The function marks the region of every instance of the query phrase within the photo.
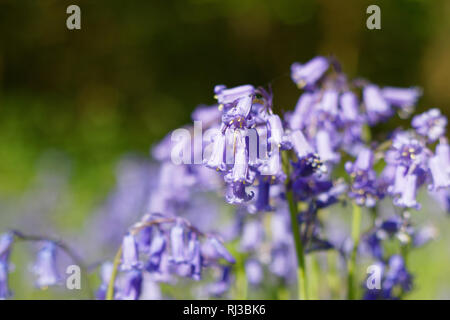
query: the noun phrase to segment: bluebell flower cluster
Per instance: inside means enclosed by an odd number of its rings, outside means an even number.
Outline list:
[[[118,184],[98,216],[91,220],[95,234],[100,224],[115,225],[97,238],[111,245],[121,243],[114,262],[104,261],[98,269],[101,282],[96,295],[97,299],[132,299],[163,298],[159,283],[177,284],[182,279],[192,279],[198,284],[201,297],[220,297],[229,293],[236,279],[246,273],[246,282],[253,289],[269,282],[289,286],[297,279],[299,288],[303,283],[297,269],[302,262],[301,255],[330,250],[337,251],[344,260],[350,280],[355,270],[351,265],[357,254],[367,254],[381,270],[381,289],[365,289],[364,299],[400,299],[413,288],[413,276],[408,270],[406,255],[399,252],[421,246],[436,237],[434,228],[414,228],[407,210],[421,208],[416,196],[423,185],[445,210],[450,211],[450,149],[446,137],[447,118],[436,108],[413,117],[410,129],[398,129],[385,135],[370,136],[372,128],[398,114],[402,118],[410,117],[421,94],[420,88],[381,87],[364,79],[348,79],[334,58],[319,56],[305,63],[294,63],[291,67],[291,78],[301,93],[294,110],[281,115],[274,114],[272,90],[247,84],[231,88],[221,85],[214,86],[215,105],[200,105],[192,114],[193,124],[172,132],[150,150],[155,162],[135,161],[124,163],[118,173]],[[58,253],[69,249],[57,241],[41,237],[28,237],[17,232],[8,232],[0,237],[0,298],[9,298],[8,275],[11,270],[10,253],[15,239],[38,241],[40,246],[32,270],[36,277],[36,287],[43,288],[61,283],[62,278],[58,271]],[[350,207],[356,208],[356,212],[371,212],[375,215],[370,229],[361,236],[352,230],[351,238],[345,228],[332,225],[330,207],[338,204],[346,210]],[[399,213],[388,219],[381,219],[382,201],[391,202]],[[401,250],[387,251],[387,243],[397,242]],[[196,140],[199,129],[206,131]],[[231,205],[222,205],[223,198]]]
[[[214,92],[219,104],[218,108],[222,111],[221,121],[217,125],[217,133],[212,139],[212,153],[204,158],[204,164],[208,167],[220,172],[227,186],[226,197],[227,202],[233,204],[242,204],[253,199],[257,193],[256,202],[248,209],[252,211],[264,211],[270,209],[269,198],[271,185],[282,183],[287,178],[282,169],[280,151],[289,147],[289,140],[284,131],[281,118],[272,112],[272,93],[262,88],[256,88],[251,85],[244,85],[233,88],[228,88],[223,85],[215,86]],[[256,192],[248,189],[254,185],[258,187]]]
[[[364,294],[363,298],[367,300],[392,300],[399,299],[407,292],[411,291],[412,287],[413,276],[407,271],[404,259],[401,255],[392,255],[386,264],[379,264],[377,265],[381,272],[381,283],[380,285],[381,289],[367,289]]]
[[[375,227],[363,236],[362,251],[372,257],[376,261],[374,265],[378,267],[381,272],[381,286],[378,288],[367,288],[363,299],[399,299],[405,294],[411,291],[413,287],[413,277],[407,269],[405,257],[398,254],[391,254],[385,249],[385,244],[391,242],[397,243],[400,246],[408,246],[412,248],[423,246],[436,237],[437,233],[436,229],[429,226],[418,230],[411,224],[408,214],[402,217],[394,216],[384,220],[378,221]]]
[[[229,264],[235,264],[235,259],[225,247],[222,240],[218,236],[211,234],[204,234],[190,224],[186,219],[179,217],[171,218],[156,214],[144,216],[143,220],[133,225],[130,230],[123,238],[119,270],[121,274],[116,283],[120,284],[115,291],[115,299],[135,300],[140,298],[142,291],[144,274],[148,274],[151,281],[160,282],[173,282],[175,276],[186,277],[197,281],[202,278],[202,272],[205,267],[211,267],[220,269],[229,268]],[[110,280],[112,269],[102,269],[103,284],[97,294],[99,298],[105,297],[105,291]]]
[[[10,233],[6,233],[0,236],[0,299],[4,299],[8,298],[11,294],[9,287],[8,278],[9,280],[8,274],[10,270],[10,260],[9,262],[10,257],[11,249],[13,242],[13,235]]]

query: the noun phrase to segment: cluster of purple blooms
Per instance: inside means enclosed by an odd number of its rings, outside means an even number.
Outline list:
[[[430,226],[419,229],[414,228],[410,222],[410,218],[407,214],[402,216],[394,216],[385,220],[377,221],[375,226],[361,237],[363,241],[361,248],[362,253],[371,257],[376,261],[375,266],[380,269],[381,283],[380,288],[376,289],[365,288],[364,299],[398,299],[411,290],[413,285],[413,277],[406,267],[405,257],[399,254],[389,254],[383,244],[395,242],[400,246],[421,247],[436,237],[436,229]]]
[[[246,85],[230,88],[219,84],[213,89],[217,105],[197,107],[192,116],[193,121],[200,121],[212,134],[203,136],[198,149],[190,139],[178,139],[176,147],[172,145],[173,135],[169,135],[151,151],[158,163],[159,175],[154,186],[143,183],[147,191],[139,193],[138,203],[145,203],[142,219],[132,225],[121,240],[120,250],[114,263],[104,262],[100,269],[102,283],[97,292],[97,298],[140,299],[147,297],[162,298],[154,293],[160,282],[176,283],[181,277],[198,281],[204,278],[205,268],[212,269],[217,279],[205,287],[206,296],[221,296],[228,293],[236,276],[236,260],[230,252],[245,258],[243,263],[248,283],[253,286],[261,285],[267,274],[290,284],[296,277],[296,256],[292,230],[297,227],[306,253],[327,250],[337,250],[345,260],[350,258],[343,241],[328,237],[318,213],[333,205],[351,203],[375,212],[384,198],[403,213],[386,220],[377,219],[371,229],[362,235],[358,252],[368,254],[382,270],[382,289],[367,290],[364,299],[396,299],[411,290],[413,277],[407,269],[407,260],[398,252],[387,255],[382,244],[396,238],[402,248],[422,246],[435,235],[429,230],[416,231],[409,219],[408,209],[421,209],[416,197],[419,188],[424,185],[446,210],[450,209],[450,149],[445,137],[447,120],[436,108],[413,117],[410,130],[398,129],[378,141],[371,137],[371,128],[397,114],[403,117],[410,115],[421,94],[418,88],[380,87],[363,79],[348,80],[335,58],[317,57],[304,64],[294,63],[291,68],[291,78],[302,92],[294,109],[281,116],[273,113],[273,97],[270,89]],[[37,287],[46,287],[62,282],[56,267],[56,253],[61,247],[53,241],[43,241],[33,270],[38,279]],[[9,257],[15,234],[11,232],[3,235],[0,241],[0,298],[9,297],[8,274],[11,268]],[[221,218],[220,200],[224,196],[233,214],[229,225],[217,225]],[[187,159],[201,159],[201,163],[173,163],[171,156],[187,152]],[[295,222],[289,216],[288,194],[292,194],[297,211]],[[126,187],[121,193],[121,199],[129,199]],[[186,126],[187,131],[195,130],[193,126]],[[226,242],[238,244],[225,246]]]
[[[170,218],[159,215],[148,215],[140,222],[134,225],[127,234],[123,237],[120,269],[123,273],[121,279],[117,280],[118,285],[115,291],[115,299],[137,300],[142,294],[144,273],[148,273],[150,281],[174,282],[173,275],[190,278],[197,281],[202,278],[202,269],[206,267],[212,267],[224,272],[229,269],[229,264],[234,264],[235,260],[223,244],[221,239],[216,235],[204,234],[190,224],[186,219],[179,217]],[[100,299],[105,299],[112,271],[108,263],[102,267],[102,284],[96,295]],[[228,281],[219,278],[219,283],[225,283],[223,290],[228,289]]]

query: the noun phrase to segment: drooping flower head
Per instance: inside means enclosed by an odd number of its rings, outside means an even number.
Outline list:
[[[9,277],[8,275],[10,267],[10,263],[9,259],[12,246],[14,239],[13,234],[8,232],[1,235],[0,238],[0,300],[5,299],[11,296],[11,292],[8,285],[9,281]]]
[[[38,252],[37,257],[35,263],[33,267],[33,271],[37,277],[36,282],[36,286],[39,288],[44,288],[58,284],[62,278],[59,275],[57,268],[57,248],[56,244],[50,241],[46,241]]]
[[[447,118],[441,114],[439,109],[434,108],[414,117],[412,120],[411,124],[418,134],[427,138],[430,142],[434,142],[444,135],[447,123]]]
[[[272,112],[272,93],[264,89],[246,85],[229,89],[222,85],[215,88],[216,97],[219,103],[219,108],[222,112],[221,122],[217,126],[218,130],[212,139],[211,152],[203,161],[206,166],[219,172],[223,177],[226,184],[226,201],[233,204],[246,204],[254,198],[256,191],[258,200],[256,205],[248,205],[249,211],[265,211],[270,207],[262,203],[270,202],[268,198],[270,186],[284,182],[285,175],[282,169],[280,151],[290,147],[290,143],[284,130],[281,118]],[[248,190],[256,180],[261,187],[257,190]]]
[[[292,64],[291,69],[291,77],[295,84],[296,83],[299,88],[311,87],[315,85],[320,78],[322,77],[329,67],[329,62],[327,58],[319,56],[314,58],[308,62],[304,64],[296,63]]]
[[[382,192],[379,189],[376,173],[373,168],[374,160],[373,151],[367,148],[363,148],[358,155],[354,163],[348,162],[346,163],[345,168],[352,180],[352,184],[349,193],[349,198],[354,198],[356,203],[361,206],[374,207],[377,200],[383,196]]]

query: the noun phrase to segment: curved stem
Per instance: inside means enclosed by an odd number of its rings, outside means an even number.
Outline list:
[[[297,261],[298,266],[297,267],[298,299],[303,300],[308,300],[307,279],[306,274],[307,274],[303,244],[301,237],[297,218],[298,214],[297,203],[294,201],[292,192],[290,189],[287,193],[287,198],[289,206],[290,215],[292,231],[296,251]]]
[[[351,235],[353,243],[353,247],[348,265],[348,300],[355,300],[355,281],[354,276],[356,264],[357,251],[359,242],[360,235],[361,217],[361,208],[357,204],[353,203],[353,207],[352,228]]]
[[[113,268],[108,285],[106,297],[106,300],[113,300],[114,298],[114,288],[115,280],[117,276],[118,268],[121,260],[122,250],[122,246],[120,246],[115,256],[113,264]]]

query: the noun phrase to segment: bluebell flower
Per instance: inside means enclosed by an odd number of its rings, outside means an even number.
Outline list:
[[[438,234],[438,232],[436,228],[432,226],[427,226],[420,229],[414,233],[412,241],[412,245],[415,247],[420,247],[425,245],[431,241],[437,238]]]
[[[137,269],[133,269],[128,271],[124,274],[124,278],[121,280],[123,281],[117,296],[121,300],[138,300],[141,294],[143,277],[142,275],[142,271]]]
[[[244,224],[244,225],[240,242],[240,249],[245,252],[254,250],[262,243],[264,234],[263,227],[260,221],[252,220]]]
[[[269,267],[270,272],[277,276],[282,278],[287,279],[291,278],[294,274],[293,272],[295,268],[295,254],[293,250],[292,242],[290,245],[286,245],[282,244],[283,245],[274,246],[271,251],[271,261]]]
[[[381,239],[380,240],[379,234],[376,233],[378,232],[373,232],[364,238],[364,242],[363,243],[366,247],[366,252],[367,252],[376,259],[381,261],[383,258],[383,252],[384,252]]]
[[[107,290],[109,285],[110,279],[113,269],[113,264],[110,262],[104,262],[100,267],[100,277],[101,283],[97,291],[96,292],[96,298],[100,300],[105,300],[106,298]]]
[[[396,133],[392,142],[392,146],[390,150],[390,154],[386,155],[388,163],[394,164],[398,165],[399,164],[404,166],[408,168],[413,165],[417,165],[423,163],[427,157],[424,154],[425,148],[424,144],[413,136],[410,132],[401,132]]]
[[[402,193],[405,187],[406,181],[406,174],[408,170],[408,168],[402,165],[399,165],[395,166],[391,166],[395,169],[394,172],[394,177],[392,181],[392,185],[388,186],[387,191],[392,195],[398,195]]]
[[[293,130],[290,136],[290,140],[295,153],[299,159],[303,159],[308,157],[315,153],[313,149],[306,139],[305,135],[299,130]]]
[[[221,270],[221,273],[219,279],[214,283],[209,285],[208,291],[209,291],[211,295],[216,296],[218,297],[223,295],[230,288],[231,282],[231,268],[228,266],[222,266],[220,272]]]
[[[201,279],[202,266],[203,262],[203,258],[201,252],[201,246],[196,233],[194,232],[190,232],[189,239],[188,247],[189,263],[191,267],[191,276],[193,279],[197,281]]]
[[[295,167],[296,171],[298,175],[309,175],[315,172],[326,172],[326,166],[322,162],[311,146],[308,142],[303,134],[300,130],[295,130],[291,132],[290,140],[294,150],[298,158],[298,162],[296,162]]]
[[[150,226],[151,227],[145,227],[139,234],[137,241],[138,248],[140,252],[148,252],[153,236],[154,232],[154,228]]]
[[[244,202],[250,201],[254,197],[255,193],[253,191],[247,192],[245,183],[241,182],[234,182],[236,183],[231,183],[227,185],[226,200],[228,203],[233,204],[240,204]]]
[[[154,236],[151,242],[149,251],[149,255],[148,260],[146,264],[146,270],[150,272],[157,272],[161,271],[160,265],[161,266],[162,257],[166,249],[166,240],[164,234],[160,233],[158,233],[158,234]]]
[[[329,67],[329,61],[324,57],[319,56],[314,58],[308,62],[304,64],[296,63],[292,64],[291,69],[291,77],[295,84],[296,83],[299,88],[310,88],[315,85],[318,80],[322,77]]]
[[[279,116],[274,114],[269,115],[267,120],[268,128],[268,137],[269,135],[268,141],[272,147],[271,150],[279,151],[279,149],[283,149],[287,148],[289,144],[288,139],[285,135],[283,126],[281,120]]]
[[[447,123],[447,118],[441,114],[440,109],[434,108],[414,117],[412,120],[411,124],[418,134],[428,138],[429,142],[433,142],[437,140],[441,137],[445,135],[445,131]]]
[[[376,202],[382,195],[379,189],[376,174],[373,168],[374,154],[369,148],[362,148],[359,153],[355,162],[354,163],[346,162],[345,169],[352,179],[351,187],[349,193],[349,198],[354,198],[356,203],[361,206],[374,207]]]
[[[251,85],[244,85],[233,88],[227,88],[223,85],[217,85],[214,89],[215,97],[218,101],[219,104],[226,107],[230,105],[230,104],[234,104],[237,100],[243,97],[249,96],[254,94],[255,88]]]
[[[428,165],[431,175],[433,183],[429,187],[430,190],[437,190],[450,187],[450,174],[449,167],[445,165],[438,154],[437,154],[430,158],[429,157]]]
[[[220,172],[226,184],[226,199],[229,204],[243,204],[253,199],[255,192],[246,188],[251,188],[256,178],[262,176],[267,176],[271,184],[280,184],[286,177],[282,170],[280,154],[280,149],[290,149],[290,142],[284,132],[283,124],[280,118],[272,112],[272,93],[262,88],[254,89],[253,86],[246,85],[230,89],[220,85],[215,88],[216,96],[219,101],[223,115],[219,133],[214,137],[211,154],[204,161],[205,166]],[[261,189],[258,205],[262,203],[265,190]],[[254,205],[248,205],[249,210],[257,210]]]
[[[229,252],[225,247],[222,242],[215,237],[213,236],[208,237],[208,239],[209,242],[213,247],[216,251],[217,254],[228,262],[233,264],[237,261],[235,259]]]
[[[128,234],[124,236],[122,243],[122,258],[121,269],[125,271],[126,270],[130,270],[139,266],[140,266],[138,247],[136,241],[135,236],[129,233]]]
[[[0,300],[6,299],[8,298],[12,295],[10,289],[9,290],[8,277],[9,269],[8,265],[5,261],[1,260],[0,261]]]
[[[245,269],[247,277],[248,283],[254,286],[255,286],[259,285],[262,281],[264,277],[264,273],[263,268],[259,261],[255,259],[248,259],[245,264]]]
[[[383,98],[391,105],[399,107],[403,109],[407,109],[413,107],[417,102],[417,101],[421,95],[421,90],[418,88],[404,88],[388,87],[384,87],[381,91]]]
[[[253,102],[253,95],[248,95],[250,96],[245,96],[238,99],[236,106],[235,106],[228,110],[223,114],[222,119],[223,123],[229,127],[236,128],[240,128],[240,129],[249,127],[253,124],[251,116],[249,117]]]
[[[56,258],[57,248],[56,244],[50,241],[45,241],[42,248],[38,251],[37,256],[35,263],[33,267],[33,271],[37,278],[35,283],[38,288],[44,288],[55,285],[59,283],[61,279],[58,273],[57,268],[57,264]]]
[[[447,142],[443,138],[438,145],[436,147],[435,153],[439,158],[441,165],[446,169],[444,170],[450,171],[450,147]]]
[[[234,165],[224,177],[224,178],[228,185],[228,191],[226,198],[229,203],[239,203],[246,202],[253,198],[254,192],[246,193],[246,186],[250,186],[253,182],[256,174],[250,170],[249,161],[249,151],[247,147],[245,132],[238,130],[234,130]]]
[[[175,225],[171,229],[170,233],[171,255],[171,260],[177,264],[185,262],[185,251],[184,228],[184,223],[182,220],[178,220]]]
[[[282,207],[277,209],[277,210],[272,216],[270,220],[270,231],[272,239],[273,246],[290,245],[292,242],[292,237],[290,227],[290,221],[286,211],[287,208]]]
[[[12,246],[14,240],[14,236],[12,233],[8,232],[3,234],[0,237],[0,261],[5,262],[5,263],[9,261],[9,258]]]
[[[383,221],[379,227],[379,229],[380,229],[392,235],[400,231],[400,227],[401,228],[403,223],[401,219],[397,216],[393,216],[395,217],[392,217]]]
[[[450,190],[448,189],[442,189],[440,190],[434,191],[430,191],[430,194],[439,205],[443,211],[444,210],[446,213],[450,213]]]
[[[339,93],[335,88],[330,88],[324,90],[319,106],[318,110],[317,111],[319,112],[320,116],[325,118],[328,120],[333,120],[337,118],[339,110],[338,111]]]
[[[318,177],[315,175],[309,175],[311,176],[303,177],[299,176],[294,179],[292,186],[295,198],[299,201],[305,201],[317,197],[322,194],[326,193],[332,189],[333,185],[332,181],[330,180]]]
[[[370,84],[363,88],[363,98],[369,124],[373,125],[382,120],[389,118],[392,114],[392,110],[390,106],[384,98],[379,88],[375,85]]]
[[[399,197],[394,198],[394,204],[401,207],[408,208],[413,208],[419,210],[421,206],[417,201],[416,198],[418,178],[417,174],[410,173],[405,174],[404,187],[401,191]]]
[[[225,160],[226,140],[226,136],[223,134],[219,132],[214,138],[213,147],[212,152],[209,159],[205,159],[204,162],[206,166],[210,168],[215,169],[218,171],[224,171],[226,168]]]
[[[392,298],[393,290],[395,286],[400,286],[404,292],[409,292],[412,288],[412,277],[406,268],[404,260],[400,255],[394,255],[390,257],[388,264],[389,268],[385,275],[382,287],[385,292],[387,297]]]
[[[8,232],[1,235],[0,238],[0,300],[9,298],[12,294],[9,288],[9,272],[10,266],[9,264],[10,254],[14,238],[13,234]]]
[[[345,124],[351,124],[357,122],[361,120],[359,114],[359,104],[357,96],[351,91],[347,91],[342,93],[340,97],[340,102],[341,112],[339,112],[339,117],[341,122]]]
[[[190,168],[189,166],[183,165],[176,165],[170,161],[164,161],[161,165],[158,179],[157,186],[150,195],[147,207],[147,213],[163,213],[167,215],[175,215],[177,208],[181,207],[189,202],[193,189],[192,187],[198,184],[197,176]]]
[[[206,106],[200,105],[202,106],[199,106],[192,112],[191,117],[193,121],[201,121],[203,126],[204,127],[208,127],[214,124],[215,124],[221,119],[222,113],[219,109],[217,105],[210,106]]]
[[[164,297],[161,291],[162,291],[158,282],[154,280],[150,274],[144,272],[142,282],[141,293],[139,297],[139,300],[160,300],[164,299]]]
[[[256,199],[254,203],[249,205],[247,210],[251,213],[262,212],[267,211],[271,211],[272,209],[269,202],[270,200],[270,188],[271,182],[269,178],[265,177],[261,177],[258,179],[258,183],[256,195]]]
[[[316,142],[317,152],[321,160],[321,161],[326,162],[337,163],[340,161],[340,157],[339,153],[335,152],[333,146],[331,142],[330,132],[326,130],[319,130],[316,134]]]
[[[251,176],[249,173],[249,157],[247,145],[246,140],[245,133],[239,130],[233,132],[235,132],[234,148],[235,152],[234,153],[235,155],[233,168],[231,170],[225,177],[225,181],[232,183],[236,183],[251,184],[252,182]]]
[[[292,130],[301,130],[305,128],[309,118],[311,115],[311,111],[317,99],[318,99],[316,93],[305,92],[300,96],[295,108],[294,112],[290,115],[288,120],[289,126]]]
[[[283,170],[282,165],[281,156],[281,152],[277,149],[275,150],[271,150],[268,159],[260,161],[260,165],[257,170],[260,175],[258,181],[269,184],[279,184],[285,181],[286,175]]]
[[[341,181],[337,181],[336,183],[331,186],[332,187],[328,189],[321,193],[316,196],[315,203],[318,209],[320,209],[325,208],[338,202],[341,195],[346,193],[347,189],[348,189],[346,184],[345,183]]]

